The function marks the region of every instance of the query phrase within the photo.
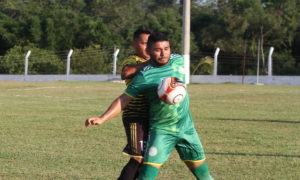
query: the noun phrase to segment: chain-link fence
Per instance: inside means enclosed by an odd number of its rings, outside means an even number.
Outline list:
[[[27,75],[42,74],[65,74],[67,67],[67,57],[70,50],[62,51],[58,52],[48,51],[35,48],[28,50],[16,49],[9,52],[4,56],[0,56],[0,74],[24,74],[26,70],[26,56],[28,61],[27,68],[28,70]],[[113,57],[114,49],[87,48],[85,49],[74,49],[71,57],[70,58],[70,74],[111,74],[113,70]],[[131,50],[121,50],[118,56],[118,72],[120,71],[120,67],[124,58],[130,54]]]
[[[116,48],[101,48],[89,47],[91,48],[79,49],[74,49],[70,59],[70,74],[112,74],[114,69],[113,56]],[[256,75],[258,69],[260,75],[268,75],[268,60],[269,62],[268,56],[258,59],[256,55],[250,54],[240,54],[224,52],[221,50],[217,58],[217,75]],[[67,57],[70,50],[56,52],[34,48],[32,47],[30,56],[28,58],[28,75],[41,74],[66,74],[67,66]],[[24,50],[20,47],[16,47],[8,52],[5,56],[0,56],[0,74],[25,74],[25,58],[29,50]],[[215,52],[203,52],[191,55],[190,60],[190,71],[191,75],[212,75],[214,70],[215,57]],[[290,56],[286,59],[287,56],[282,57],[275,52],[272,58],[272,62],[273,66],[272,75],[300,75],[300,57],[294,57]],[[128,49],[120,49],[120,53],[118,53],[116,66],[115,68],[118,75],[121,70],[122,62],[128,55],[132,53],[132,50]]]

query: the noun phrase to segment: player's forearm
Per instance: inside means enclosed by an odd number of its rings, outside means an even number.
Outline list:
[[[85,120],[85,126],[88,127],[91,125],[100,125],[106,121],[111,119],[118,115],[122,110],[126,108],[128,104],[131,100],[132,98],[129,96],[125,94],[123,94],[116,99],[115,99],[109,107],[105,112],[104,114],[99,117],[91,117]]]
[[[103,119],[103,121],[105,121],[109,120],[113,118],[119,114],[120,114],[122,110],[120,100],[119,98],[118,98],[113,101],[113,102],[105,112],[106,113],[104,113],[99,117]]]
[[[123,94],[116,99],[115,99],[109,107],[106,111],[104,111],[106,112],[99,117],[103,119],[103,122],[111,119],[115,117],[122,112],[122,110],[126,108],[131,99],[130,97],[128,98],[129,97],[125,94]]]

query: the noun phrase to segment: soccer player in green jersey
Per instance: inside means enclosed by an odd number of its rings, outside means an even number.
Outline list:
[[[149,62],[135,77],[122,95],[115,100],[102,116],[88,118],[85,123],[87,127],[91,125],[99,125],[120,113],[137,94],[144,94],[147,98],[149,102],[149,136],[143,165],[138,179],[146,180],[155,179],[161,166],[168,158],[174,148],[176,149],[180,157],[192,172],[198,180],[213,180],[205,161],[205,157],[202,145],[193,123],[189,109],[189,98],[188,93],[183,101],[178,104],[172,105],[166,104],[160,100],[157,94],[157,88],[162,79],[166,77],[175,77],[184,81],[184,65],[183,58],[179,55],[171,55],[170,43],[167,37],[162,34],[152,34],[148,39],[147,50],[151,57]]]

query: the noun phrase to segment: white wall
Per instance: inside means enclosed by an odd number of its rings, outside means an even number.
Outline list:
[[[68,80],[66,75],[26,75],[28,76],[20,75],[0,75],[0,80],[5,81],[30,81],[34,82],[51,81],[60,81],[60,80],[64,81]],[[190,83],[229,83],[227,82],[234,83],[242,83],[243,76],[220,75],[216,76],[208,75],[190,75]],[[300,76],[259,76],[259,83],[270,85],[289,85],[300,86]],[[106,81],[121,80],[119,75],[115,76],[111,75],[69,75],[68,81]],[[244,84],[257,84],[257,76],[244,76]]]
[[[191,78],[191,83],[227,83],[229,82],[234,83],[238,83],[242,84],[243,80],[243,76],[222,75],[215,76],[207,75],[206,75],[192,75]],[[258,81],[260,83],[268,85],[293,85],[297,86],[300,85],[300,76],[259,76]],[[244,76],[244,84],[256,84],[257,82],[257,76]]]

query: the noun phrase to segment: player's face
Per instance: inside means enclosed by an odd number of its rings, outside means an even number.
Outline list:
[[[153,59],[157,64],[161,66],[167,64],[169,61],[171,52],[170,48],[170,44],[169,41],[160,41],[153,43],[149,49],[149,53],[152,61]]]
[[[148,38],[150,34],[140,34],[138,39],[134,40],[132,44],[133,48],[134,47],[136,55],[143,58],[148,60],[150,57],[146,50]]]

